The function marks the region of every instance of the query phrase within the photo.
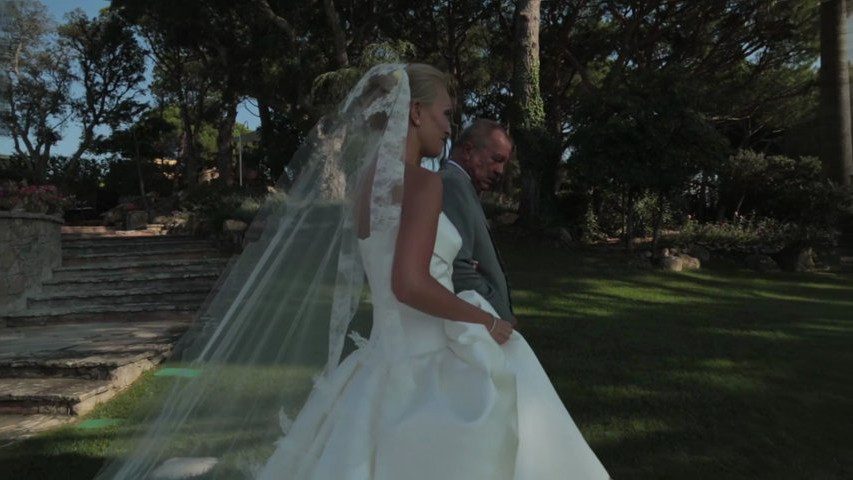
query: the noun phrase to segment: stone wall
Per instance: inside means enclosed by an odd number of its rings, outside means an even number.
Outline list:
[[[53,269],[61,265],[61,226],[63,222],[60,217],[33,213],[0,211],[0,315],[20,310],[26,307],[26,296],[40,291],[42,281],[51,277]]]

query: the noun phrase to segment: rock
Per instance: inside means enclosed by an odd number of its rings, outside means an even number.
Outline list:
[[[815,261],[815,257],[814,252],[811,248],[807,248],[802,250],[799,254],[797,258],[797,262],[795,267],[795,271],[800,272],[812,271],[816,268]]]
[[[120,206],[109,210],[101,214],[103,218],[103,225],[115,225],[121,221],[124,213]]]
[[[244,232],[248,228],[248,224],[240,220],[228,219],[223,224],[223,231],[236,233]]]
[[[691,245],[688,249],[688,253],[692,256],[697,258],[700,262],[705,263],[709,262],[711,257],[711,252],[707,248],[697,245]]]
[[[682,266],[684,270],[697,270],[701,268],[701,263],[699,259],[683,253],[676,256],[682,261]]]
[[[812,248],[787,248],[778,253],[774,257],[782,269],[789,272],[807,272],[812,271],[816,268],[815,261],[815,254]]]
[[[660,259],[660,266],[662,270],[669,271],[680,272],[683,268],[683,262],[680,257],[670,256],[666,256]]]
[[[766,255],[758,254],[751,254],[746,257],[745,260],[746,265],[751,269],[762,273],[777,272],[781,271],[781,269],[777,263],[773,259]]]
[[[124,228],[126,230],[135,230],[144,229],[147,227],[148,219],[148,215],[146,211],[139,210],[135,210],[126,212],[124,216],[125,223]]]
[[[518,218],[518,214],[508,212],[503,214],[502,214],[495,218],[495,224],[502,226],[506,226],[514,224]]]
[[[564,244],[571,244],[573,240],[572,236],[569,231],[565,228],[560,228],[559,231],[559,237],[560,241]]]
[[[151,478],[159,480],[170,480],[185,479],[202,476],[211,470],[218,462],[217,458],[209,457],[177,457],[166,460],[151,473]]]
[[[668,248],[664,248],[660,250],[659,257],[666,258],[664,257],[669,257],[671,256],[670,251]]]

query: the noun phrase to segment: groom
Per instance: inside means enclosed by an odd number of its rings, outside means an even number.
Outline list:
[[[509,288],[503,265],[492,239],[484,212],[480,203],[479,194],[492,189],[500,180],[509,161],[513,148],[512,142],[503,126],[491,120],[477,119],[461,133],[451,149],[449,160],[443,164],[439,172],[443,182],[443,211],[458,230],[462,238],[462,246],[453,263],[453,281],[455,291],[473,290],[481,294],[493,307],[501,319],[516,325],[511,303]]]

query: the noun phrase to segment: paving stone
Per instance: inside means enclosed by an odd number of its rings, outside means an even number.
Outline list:
[[[75,417],[60,415],[0,415],[0,448],[10,444],[30,437],[40,432],[47,430],[52,429],[75,420]]]

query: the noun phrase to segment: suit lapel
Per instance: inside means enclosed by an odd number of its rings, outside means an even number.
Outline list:
[[[505,265],[495,242],[487,220],[485,216],[479,196],[473,184],[464,172],[463,172],[457,167],[449,164],[444,167],[456,170],[455,174],[464,176],[470,188],[470,193],[475,199],[475,204],[479,206],[479,213],[481,221],[489,237],[490,242],[502,272],[505,282],[507,290],[507,300],[509,305],[510,311],[514,313],[511,298],[511,288]]]

